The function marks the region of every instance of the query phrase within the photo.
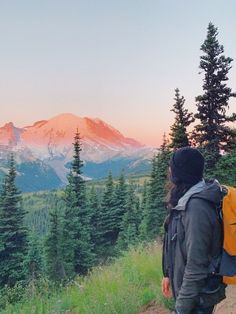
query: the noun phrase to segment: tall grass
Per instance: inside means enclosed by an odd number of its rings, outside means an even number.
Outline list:
[[[87,276],[83,278],[77,278],[75,282],[59,291],[54,290],[46,285],[40,290],[31,293],[26,300],[14,305],[9,305],[2,313],[42,314],[51,313],[57,314],[62,313],[97,314],[137,314],[142,306],[155,299],[160,303],[162,300],[160,296],[160,283],[162,275],[161,266],[161,251],[159,246],[155,244],[147,247],[142,247],[134,248],[127,252],[113,263],[107,266],[97,267]]]

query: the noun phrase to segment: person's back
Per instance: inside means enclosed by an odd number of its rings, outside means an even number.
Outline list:
[[[173,185],[169,193],[168,202],[169,214],[165,224],[165,237],[163,255],[163,269],[164,277],[162,287],[164,295],[169,296],[169,285],[171,286],[173,295],[176,300],[176,313],[184,314],[191,313],[212,313],[215,304],[219,303],[225,296],[225,286],[222,282],[222,277],[215,274],[220,261],[222,250],[222,232],[221,224],[217,215],[217,208],[220,204],[222,196],[220,187],[217,181],[207,182],[202,178],[204,166],[204,159],[200,152],[192,148],[183,148],[174,153],[170,164],[171,178]]]

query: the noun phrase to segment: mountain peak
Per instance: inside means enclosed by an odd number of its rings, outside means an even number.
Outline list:
[[[36,121],[33,125],[19,129],[15,127],[12,122],[7,124],[2,128],[0,128],[0,144],[17,146],[15,147],[23,147],[28,149],[41,159],[63,156],[67,158],[68,154],[71,154],[72,149],[72,145],[76,131],[78,130],[82,139],[83,150],[84,158],[88,160],[93,159],[103,159],[109,156],[114,156],[121,152],[133,151],[145,147],[137,141],[126,137],[120,132],[109,124],[98,118],[80,117],[71,113],[62,113],[47,120]]]
[[[9,122],[4,125],[4,126],[0,128],[0,144],[13,146],[17,145],[20,135],[23,130],[24,129],[16,128],[13,123],[14,122]]]
[[[76,115],[72,113],[68,113],[69,112],[65,113],[61,113],[50,119],[60,119],[58,120],[63,119],[76,119],[80,118]]]
[[[13,122],[9,122],[7,123],[2,127],[5,129],[9,129],[7,130],[12,129],[14,128],[14,126]]]

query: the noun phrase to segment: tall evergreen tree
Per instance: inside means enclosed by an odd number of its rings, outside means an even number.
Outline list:
[[[140,223],[141,217],[141,212],[139,206],[139,200],[135,194],[135,191],[133,182],[132,181],[129,185],[128,189],[128,193],[127,197],[125,214],[123,215],[121,231],[119,235],[118,244],[119,248],[122,249],[127,249],[130,245],[134,245],[138,243],[139,239],[138,235],[138,231]]]
[[[61,282],[66,279],[65,268],[64,270],[62,251],[62,226],[60,217],[57,208],[50,213],[50,226],[49,233],[46,239],[45,244],[46,261],[47,267],[47,273],[50,279],[55,282]]]
[[[77,129],[75,136],[73,145],[74,147],[74,153],[71,170],[68,176],[68,184],[65,191],[65,201],[66,205],[63,222],[63,257],[64,265],[67,277],[70,278],[76,273],[85,274],[92,265],[94,261],[94,256],[92,252],[91,230],[90,221],[91,217],[89,208],[86,201],[86,195],[85,182],[82,176],[82,169],[83,163],[80,156],[81,150],[80,136]]]
[[[114,187],[113,177],[110,171],[107,180],[105,190],[103,194],[101,205],[100,221],[99,228],[99,232],[101,241],[99,246],[100,248],[101,255],[105,258],[114,254],[115,245],[117,241],[118,235],[119,226],[117,224],[117,216]]]
[[[141,212],[141,222],[139,226],[139,237],[140,241],[144,241],[148,240],[147,220],[148,218],[149,199],[148,186],[147,181],[145,180],[144,182],[142,195],[141,200],[140,208]]]
[[[193,114],[188,112],[188,110],[184,108],[185,100],[183,96],[180,96],[180,93],[178,88],[176,88],[175,91],[175,99],[174,97],[175,102],[173,107],[174,108],[170,110],[175,113],[175,121],[174,123],[171,127],[171,131],[170,135],[171,139],[170,147],[174,149],[179,149],[177,148],[185,147],[190,145],[187,131],[187,127],[193,122],[194,122]]]
[[[162,144],[159,153],[154,156],[152,162],[152,169],[149,192],[149,205],[146,220],[146,229],[148,232],[148,238],[153,239],[161,232],[161,228],[163,224],[166,213],[165,204],[165,200],[164,202],[166,192],[165,187],[170,158],[171,155],[169,147],[168,142],[165,135],[164,135]]]
[[[101,207],[99,203],[98,196],[95,188],[94,185],[93,185],[88,196],[88,202],[91,214],[91,240],[93,244],[93,251],[98,260],[99,257],[101,252],[100,253],[99,245],[101,241],[101,236],[99,230],[100,219],[101,213]]]
[[[24,265],[27,252],[27,231],[24,224],[25,212],[21,205],[21,195],[17,188],[15,183],[16,177],[16,172],[14,156],[11,155],[9,163],[9,173],[5,176],[0,197],[0,287],[7,285],[11,287],[15,285],[19,281],[24,280],[26,275]]]
[[[220,157],[220,151],[227,149],[227,138],[233,136],[235,141],[235,135],[227,124],[227,123],[236,121],[236,114],[227,115],[226,111],[229,107],[229,101],[231,97],[235,97],[236,95],[226,84],[228,80],[228,73],[231,68],[232,58],[226,57],[223,55],[224,49],[222,45],[220,45],[217,38],[218,34],[217,28],[211,23],[209,22],[206,39],[202,45],[200,50],[204,53],[200,58],[200,68],[204,74],[203,85],[203,94],[196,97],[197,107],[198,111],[194,117],[200,120],[200,124],[196,125],[193,135],[197,144],[204,148],[206,155],[206,163],[209,174],[214,170],[216,163]]]
[[[126,211],[127,191],[127,185],[125,181],[124,171],[122,171],[119,178],[118,183],[115,188],[115,196],[114,194],[115,200],[115,206],[116,214],[117,220],[116,218],[117,224],[117,237],[121,230],[122,226],[123,217]]]
[[[73,144],[74,148],[74,152],[72,164],[71,169],[72,170],[69,175],[68,180],[71,187],[74,192],[75,192],[76,196],[76,204],[78,208],[84,209],[86,206],[86,198],[85,181],[83,177],[82,176],[82,172],[83,162],[81,159],[81,150],[82,152],[81,144],[81,140],[79,132],[78,133],[78,129],[75,135]]]
[[[28,280],[29,281],[34,281],[44,274],[45,270],[45,258],[41,241],[41,238],[40,240],[34,230],[30,235],[29,238],[28,252],[25,263]]]
[[[76,205],[77,201],[76,198],[76,194],[73,190],[73,185],[69,183],[72,181],[72,174],[70,173],[68,178],[69,182],[65,190],[64,198],[65,200],[65,208],[64,212],[62,226],[63,224],[62,237],[62,248],[63,264],[65,275],[68,279],[72,279],[76,273],[75,265],[76,267],[76,259],[75,254],[78,247],[77,239],[77,235],[79,226],[78,215],[78,208]]]

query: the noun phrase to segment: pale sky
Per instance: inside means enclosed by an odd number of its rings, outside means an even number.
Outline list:
[[[195,111],[194,98],[201,92],[202,76],[198,74],[200,47],[206,36],[207,25],[211,20],[219,29],[219,42],[225,46],[225,55],[234,58],[233,67],[230,72],[228,85],[236,90],[236,0],[197,0],[99,0],[10,0],[0,0],[0,29],[1,35],[0,64],[0,126],[10,121],[19,126],[29,125],[38,120],[47,119],[64,112],[70,112],[80,116],[99,117],[119,130],[126,136],[135,138],[148,145],[158,146],[163,133],[169,131],[169,127],[173,120],[173,114],[169,111],[173,104],[174,90],[177,86],[186,99],[186,105],[190,110]],[[236,100],[231,102],[231,110],[236,111]]]

